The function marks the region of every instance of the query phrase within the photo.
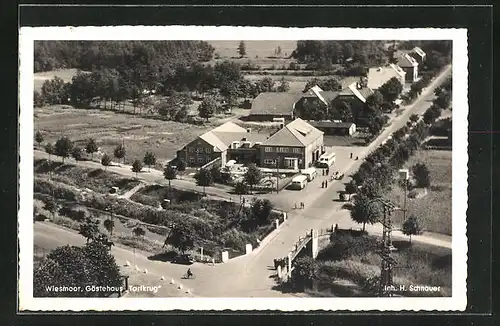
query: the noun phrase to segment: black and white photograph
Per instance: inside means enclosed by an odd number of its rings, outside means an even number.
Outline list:
[[[19,223],[20,259],[20,310],[158,310],[187,309],[361,310],[381,309],[464,310],[466,302],[467,254],[466,220],[467,198],[467,134],[460,131],[467,128],[467,31],[462,29],[384,29],[203,27],[181,26],[174,27],[22,28],[20,32],[20,158],[20,200]]]

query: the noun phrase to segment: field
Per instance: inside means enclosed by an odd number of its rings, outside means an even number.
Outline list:
[[[214,55],[215,58],[226,59],[231,58],[240,60],[244,63],[251,59],[255,63],[260,65],[263,64],[274,64],[278,65],[290,61],[285,58],[289,57],[296,47],[296,41],[286,41],[282,40],[272,41],[256,41],[252,40],[244,41],[246,46],[246,54],[245,58],[239,59],[238,48],[240,41],[234,40],[228,41],[206,41],[215,48]],[[275,56],[275,50],[279,47],[281,47],[281,59],[268,58]]]
[[[322,249],[318,256],[318,269],[316,287],[317,294],[328,293],[339,296],[345,296],[341,294],[350,288],[354,290],[350,295],[366,295],[367,289],[363,287],[362,283],[371,277],[380,275],[380,257],[377,252],[380,239],[368,236],[362,237],[351,237],[346,235],[339,237],[335,236],[335,240]],[[442,291],[434,293],[405,293],[404,296],[451,296],[451,249],[427,245],[419,243],[414,243],[410,245],[408,241],[402,241],[392,241],[397,250],[392,255],[396,262],[393,272],[395,284],[414,285],[440,286]],[[351,285],[346,288],[346,284]]]
[[[413,155],[405,166],[410,167],[417,163],[425,163],[430,171],[431,186],[426,195],[420,198],[411,199],[407,197],[407,216],[415,215],[420,219],[426,231],[451,235],[452,225],[452,208],[451,204],[452,186],[452,151],[444,151],[422,150]],[[400,187],[394,186],[389,196],[392,201],[403,208],[404,194]],[[402,221],[402,212],[397,212],[398,216],[393,217],[396,222]]]
[[[60,70],[35,73],[34,76],[34,90],[36,91],[40,91],[43,84],[46,80],[49,80],[55,78],[53,77],[58,77],[64,80],[64,82],[70,82],[73,76],[77,73],[77,69],[64,69]]]
[[[70,107],[53,106],[34,109],[35,123],[35,130],[41,130],[46,142],[55,142],[60,136],[67,136],[79,146],[84,146],[87,139],[93,137],[101,148],[101,152],[113,153],[114,147],[124,142],[127,152],[125,161],[129,163],[138,158],[142,159],[146,151],[152,151],[156,156],[158,161],[171,159],[176,156],[176,151],[185,144],[210,129],[211,125],[203,126],[198,126],[154,119],[148,119],[130,115],[108,111],[75,109]]]

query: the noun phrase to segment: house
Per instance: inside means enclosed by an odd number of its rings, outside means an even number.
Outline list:
[[[275,118],[284,118],[288,121],[293,120],[295,116],[295,104],[303,95],[299,93],[277,92],[265,92],[259,94],[252,102],[249,116],[249,120],[260,121],[271,121]]]
[[[254,162],[258,160],[259,148],[260,143],[266,140],[268,135],[259,133],[255,133],[250,130],[239,126],[231,122],[226,123],[201,135],[178,151],[177,152],[177,158],[185,161],[188,166],[202,166],[218,158],[221,158],[221,164],[225,164],[229,160],[234,159],[238,162]]]
[[[259,166],[267,168],[277,168],[295,170],[303,169],[312,166],[319,158],[324,151],[323,138],[323,132],[319,130],[300,118],[297,118],[277,131],[262,144],[260,148],[260,159]]]
[[[414,58],[418,63],[420,65],[422,65],[425,61],[426,57],[426,53],[419,47],[414,47],[408,54]]]
[[[330,110],[332,101],[338,96],[338,92],[332,91],[324,91],[318,86],[314,86],[302,94],[302,96],[295,105],[295,112],[296,116],[305,115],[304,113],[308,110],[310,110],[313,108],[322,108],[325,110]]]
[[[344,122],[325,120],[327,121],[309,121],[309,124],[321,131],[323,131],[325,135],[333,135],[348,136],[352,136],[356,131],[356,125],[352,122]]]
[[[412,83],[416,81],[418,77],[418,63],[412,56],[407,53],[401,53],[397,58],[397,65],[402,68],[402,70],[406,72],[405,78],[406,82]]]
[[[370,89],[375,90],[379,89],[383,85],[388,81],[394,77],[398,79],[403,86],[405,83],[405,76],[406,74],[404,70],[398,66],[394,64],[390,64],[383,67],[378,67],[370,68],[367,75],[368,79],[368,83],[367,85]]]

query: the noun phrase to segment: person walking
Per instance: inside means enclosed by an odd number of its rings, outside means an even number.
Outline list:
[[[350,155],[350,159],[354,158],[353,157],[353,153],[351,151]]]
[[[326,180],[325,180],[325,187],[326,189],[328,185],[328,181]]]
[[[305,207],[305,203],[303,202],[301,202],[302,209],[306,208]]]
[[[329,168],[327,168],[326,171],[326,175],[329,175]]]

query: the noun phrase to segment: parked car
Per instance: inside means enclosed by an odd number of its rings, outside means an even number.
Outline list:
[[[184,255],[178,255],[171,261],[172,263],[181,264],[190,265],[194,263],[194,260],[192,256],[187,254],[182,254]]]

